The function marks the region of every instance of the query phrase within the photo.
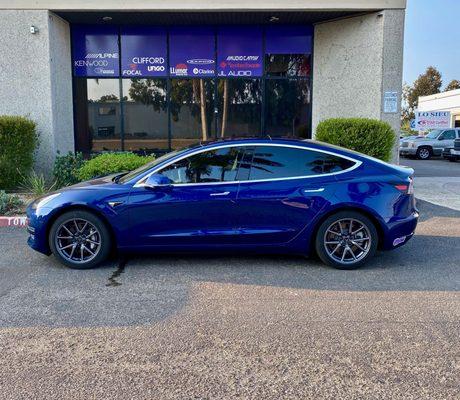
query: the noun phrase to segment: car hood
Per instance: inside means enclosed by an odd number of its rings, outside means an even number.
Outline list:
[[[116,173],[114,174],[108,175],[103,177],[99,177],[91,180],[82,182],[63,188],[59,189],[59,193],[60,192],[76,189],[95,189],[106,185],[113,184],[113,178],[120,174],[121,173]]]

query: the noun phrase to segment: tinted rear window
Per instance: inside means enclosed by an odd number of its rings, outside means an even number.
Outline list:
[[[312,150],[305,150],[294,148],[275,146],[257,146],[254,151],[249,179],[254,180],[272,179],[294,177],[318,175],[339,172],[351,168],[354,164],[354,162],[341,157]]]

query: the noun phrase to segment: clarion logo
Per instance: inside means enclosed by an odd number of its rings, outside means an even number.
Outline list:
[[[89,53],[84,57],[87,59],[102,59],[109,58],[118,59],[118,53]]]

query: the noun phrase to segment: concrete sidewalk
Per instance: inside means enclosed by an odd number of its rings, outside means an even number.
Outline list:
[[[460,211],[460,177],[416,177],[414,181],[415,194],[416,198],[441,206]]]

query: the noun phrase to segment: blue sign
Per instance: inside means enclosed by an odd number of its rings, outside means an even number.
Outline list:
[[[232,27],[220,27],[217,36],[217,53],[218,75],[225,77],[259,77],[263,75],[263,59],[262,32],[261,28],[257,27],[236,26]]]
[[[410,128],[411,130],[415,130],[416,128],[416,120],[414,119],[413,118],[410,122]]]
[[[180,27],[171,29],[170,34],[170,76],[204,77],[215,76],[215,36],[212,28],[204,27]]]
[[[313,27],[309,26],[274,26],[266,28],[266,37],[265,54],[312,54],[313,34]]]
[[[119,76],[119,60],[118,37],[118,28],[110,26],[95,26],[77,25],[72,27],[73,68],[75,76],[84,77],[115,77]]]
[[[121,33],[121,69],[123,77],[158,77],[167,76],[167,37],[166,32],[163,28],[147,27],[123,27]]]

